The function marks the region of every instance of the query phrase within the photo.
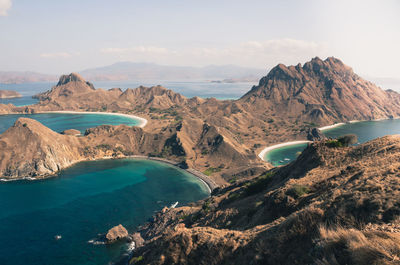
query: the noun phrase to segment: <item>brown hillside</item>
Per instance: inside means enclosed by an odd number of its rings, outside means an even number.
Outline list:
[[[297,161],[287,166],[271,170],[255,179],[238,183],[217,192],[211,197],[200,203],[167,211],[156,215],[152,221],[142,228],[141,233],[146,240],[146,245],[136,250],[130,264],[361,264],[400,264],[400,205],[398,201],[400,194],[400,180],[399,176],[400,160],[400,136],[388,136],[355,147],[343,148],[330,148],[325,141],[314,143],[306,149]]]
[[[355,120],[365,120],[394,117],[400,116],[399,94],[385,91],[355,74],[352,69],[333,56],[323,61],[317,57],[303,65],[291,66],[279,65],[272,69],[269,74],[261,79],[258,85],[242,97],[241,101],[266,108],[278,113],[283,117],[293,117],[299,120],[304,120],[321,123]]]

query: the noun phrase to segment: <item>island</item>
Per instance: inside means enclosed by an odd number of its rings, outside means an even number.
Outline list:
[[[47,178],[80,161],[139,156],[169,161],[183,168],[201,173],[213,183],[211,196],[203,200],[180,207],[165,208],[138,229],[136,236],[141,243],[120,264],[196,264],[200,259],[202,264],[342,264],[386,264],[400,255],[400,207],[398,202],[400,182],[398,175],[400,164],[400,136],[386,136],[355,146],[342,146],[338,139],[324,139],[316,129],[338,123],[360,120],[392,119],[400,117],[400,93],[382,89],[354,73],[352,69],[337,58],[332,57],[322,60],[317,57],[302,65],[288,66],[280,64],[275,67],[244,95],[236,100],[203,99],[198,97],[188,98],[161,86],[103,90],[97,88],[77,74],[64,75],[52,89],[36,96],[41,102],[27,107],[0,105],[0,113],[6,114],[63,111],[124,113],[144,118],[148,121],[143,128],[105,125],[87,129],[83,136],[76,133],[60,134],[29,118],[19,118],[11,128],[0,135],[0,177],[6,180]],[[265,147],[292,141],[304,141],[312,136],[312,141],[295,161],[285,166],[275,167],[257,156]]]
[[[15,98],[19,98],[23,96],[19,93],[15,91],[5,90],[0,90],[0,99],[6,99]]]

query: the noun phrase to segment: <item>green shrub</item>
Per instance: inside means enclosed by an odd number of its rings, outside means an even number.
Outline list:
[[[246,184],[243,191],[246,196],[252,195],[262,191],[263,190],[267,187],[271,180],[272,175],[273,177],[274,172],[269,172],[262,175],[257,178],[252,182]]]
[[[203,172],[203,173],[208,176],[212,175],[214,173],[219,172],[222,170],[219,168],[215,168],[211,167],[207,169]]]
[[[309,193],[310,191],[310,190],[307,186],[303,185],[295,184],[288,190],[288,195],[291,195],[297,198]]]
[[[343,147],[343,146],[342,142],[341,142],[336,139],[332,139],[334,140],[328,140],[326,143],[327,146],[331,148]]]
[[[133,257],[129,262],[129,264],[133,264],[143,261],[144,257],[143,256],[139,256],[137,257]]]

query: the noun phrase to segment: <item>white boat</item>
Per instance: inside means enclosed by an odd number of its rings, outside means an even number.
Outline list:
[[[290,161],[290,159],[288,158],[284,158],[284,161]]]
[[[54,237],[55,240],[59,240],[63,237],[61,235],[57,235],[55,236]]]
[[[174,208],[178,205],[178,201],[173,204],[171,204],[170,208]]]

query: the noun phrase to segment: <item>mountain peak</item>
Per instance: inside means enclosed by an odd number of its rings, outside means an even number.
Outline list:
[[[329,57],[325,60],[315,57],[301,67],[301,65],[293,66],[287,66],[280,64],[274,67],[268,74],[260,80],[259,85],[254,87],[245,95],[240,100],[246,101],[254,105],[257,101],[261,105],[277,110],[280,115],[295,117],[299,119],[323,123],[357,119],[364,120],[392,117],[396,117],[400,115],[400,105],[397,101],[400,95],[396,93],[392,95],[369,82],[361,78],[353,72],[352,68],[346,65],[340,60],[334,57]]]
[[[62,86],[67,84],[71,82],[75,82],[84,83],[88,85],[93,89],[94,89],[94,87],[91,83],[86,81],[82,76],[77,73],[72,73],[68,75],[62,75],[59,80],[59,81],[56,86]]]

